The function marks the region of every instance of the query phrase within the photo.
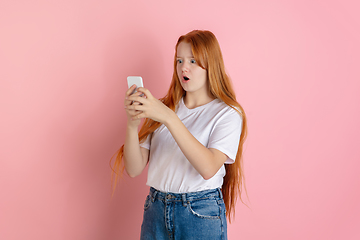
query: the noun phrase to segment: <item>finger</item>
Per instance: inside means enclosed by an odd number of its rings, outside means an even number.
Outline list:
[[[130,95],[127,99],[131,101],[138,102],[142,104],[143,104],[147,101],[144,97],[131,95],[131,97]]]
[[[126,99],[124,101],[124,105],[127,106],[134,104],[133,103],[133,101]]]
[[[146,115],[144,113],[140,113],[136,115],[131,118],[132,120],[136,120],[144,118],[146,118]]]
[[[136,101],[126,100],[124,103],[124,107],[127,108],[127,106],[136,105],[144,105],[141,103]]]
[[[124,101],[124,105],[131,105],[135,103],[137,101],[131,100],[129,100],[129,97],[132,96],[139,96],[143,93],[139,92],[135,92],[137,93],[131,94],[131,95],[126,97]],[[142,103],[137,102],[137,106],[138,105]]]
[[[144,93],[147,98],[152,97],[153,97],[150,91],[147,89],[143,87],[140,87],[136,90],[139,92],[140,92]]]
[[[138,106],[142,106],[140,105],[133,105],[135,104],[131,105],[124,106],[126,112],[131,115],[135,115],[141,112],[143,112],[142,110],[134,109]]]
[[[143,97],[144,94],[141,92],[136,92],[136,93],[129,95],[132,97]],[[136,103],[141,105],[142,103],[139,102],[135,100],[135,102],[134,100],[132,104],[136,102],[138,102]]]
[[[138,91],[134,93],[129,96],[140,96],[144,93]]]
[[[139,104],[140,105],[133,105],[135,104],[131,105],[125,106],[126,109],[139,111],[143,111],[145,110],[144,106]]]
[[[127,114],[132,118],[132,117],[137,115],[143,113],[142,111],[131,110],[127,110]]]
[[[136,89],[136,85],[134,84],[129,88],[128,89],[126,92],[126,96],[130,96],[134,91]]]

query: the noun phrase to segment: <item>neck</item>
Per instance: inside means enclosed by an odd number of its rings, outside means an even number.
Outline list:
[[[206,104],[210,102],[215,99],[210,93],[201,95],[194,93],[186,92],[186,94],[184,98],[184,104],[185,104],[187,108],[192,109]]]

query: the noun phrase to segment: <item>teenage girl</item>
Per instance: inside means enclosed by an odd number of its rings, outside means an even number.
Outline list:
[[[243,109],[237,101],[228,76],[225,72],[223,60],[219,44],[214,34],[209,31],[203,31],[195,30],[179,38],[175,48],[174,71],[171,84],[166,96],[159,100],[153,97],[149,90],[145,88],[138,88],[138,92],[131,94],[136,86],[133,86],[126,91],[125,106],[127,117],[127,126],[125,142],[118,152],[114,167],[115,173],[120,174],[120,167],[122,163],[129,176],[134,177],[140,174],[149,163],[147,184],[150,188],[150,192],[145,202],[143,220],[141,228],[141,240],[152,239],[156,240],[169,239],[227,239],[227,228],[226,215],[229,219],[233,215],[237,197],[241,195],[244,179],[242,167],[242,151],[247,129],[245,113]],[[142,119],[146,120],[138,133],[138,128]]]

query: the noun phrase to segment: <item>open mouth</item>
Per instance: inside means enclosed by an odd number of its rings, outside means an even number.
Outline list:
[[[182,78],[186,81],[191,80],[187,77],[185,76]]]

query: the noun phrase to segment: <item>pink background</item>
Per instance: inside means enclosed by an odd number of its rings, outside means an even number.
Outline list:
[[[214,32],[221,45],[227,70],[233,81],[238,98],[248,114],[249,134],[245,149],[245,169],[250,209],[239,203],[237,207],[237,219],[228,227],[229,239],[274,239],[278,240],[299,239],[360,239],[360,162],[360,22],[358,1],[321,1],[315,0],[295,1],[265,0],[243,1],[147,1],[93,1],[76,0],[54,1],[19,1],[0,1],[0,131],[0,240],[40,239],[63,240],[138,239],[142,216],[142,207],[149,188],[145,185],[146,173],[134,179],[124,178],[112,200],[111,195],[109,159],[124,141],[125,115],[123,101],[127,75],[142,75],[146,85],[156,97],[162,97],[168,89],[172,73],[174,46],[179,36],[193,29],[208,29]]]

